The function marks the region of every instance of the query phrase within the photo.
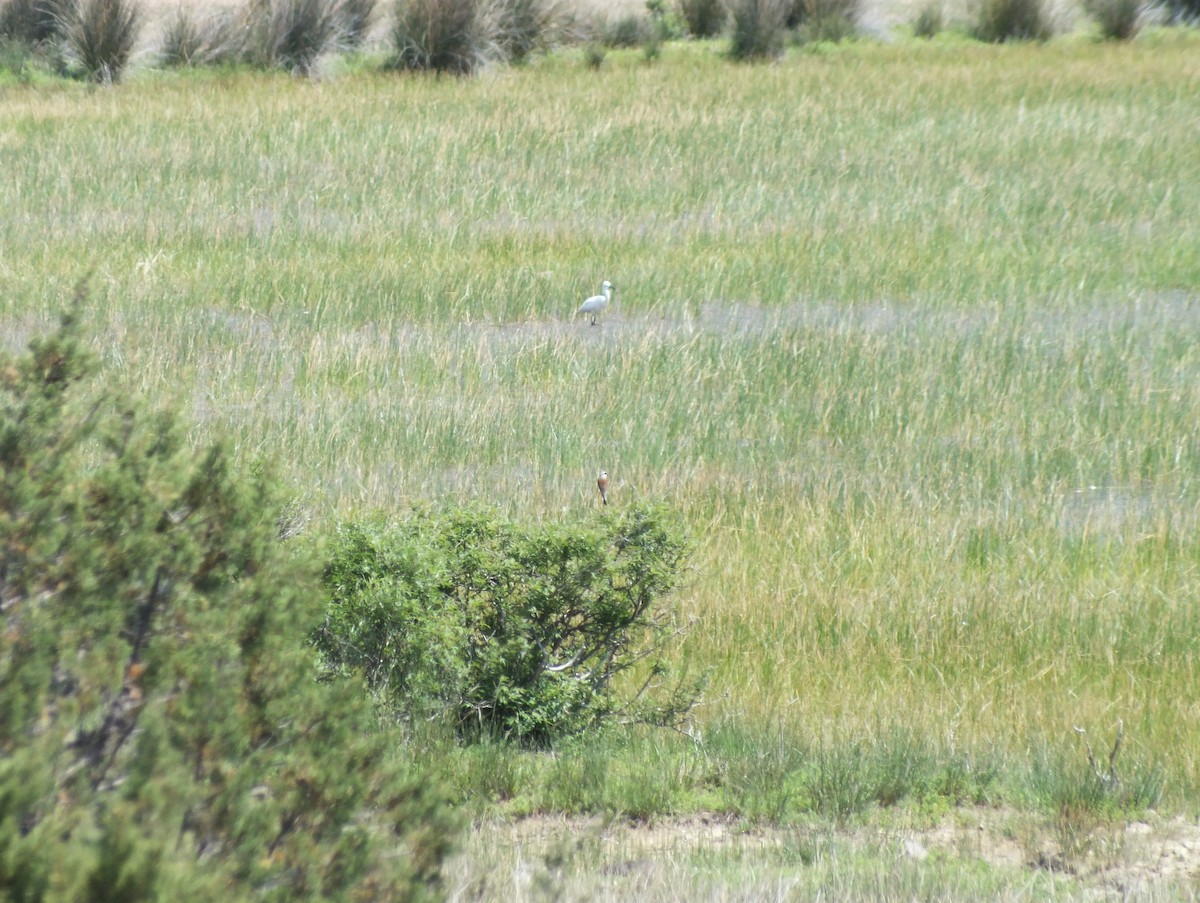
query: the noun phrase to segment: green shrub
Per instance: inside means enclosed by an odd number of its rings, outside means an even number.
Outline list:
[[[583,524],[525,528],[484,511],[454,511],[442,516],[415,517],[399,524],[344,525],[324,577],[332,599],[326,622],[313,636],[331,674],[361,673],[377,699],[405,721],[439,717],[447,719],[462,738],[505,736],[537,746],[620,719],[673,725],[685,718],[696,698],[696,687],[679,682],[666,688],[664,650],[675,629],[671,612],[659,610],[659,602],[680,580],[688,548],[675,523],[660,508],[636,507]],[[627,686],[626,672],[636,672],[640,680]]]
[[[923,38],[931,38],[942,32],[944,25],[944,17],[942,3],[938,0],[929,0],[920,10],[916,18],[913,22],[913,32],[916,37]]]
[[[0,74],[9,73],[20,83],[30,83],[33,79],[34,73],[39,61],[33,47],[25,42],[12,37],[0,37]]]
[[[732,31],[729,52],[733,59],[741,61],[761,59],[777,56],[782,50],[787,17],[790,7],[788,0],[731,0]]]
[[[1145,0],[1088,0],[1085,4],[1086,11],[1095,19],[1104,38],[1110,40],[1131,40],[1140,30],[1146,14]]]
[[[586,66],[594,71],[598,71],[603,65],[607,54],[607,50],[603,44],[597,41],[590,41],[585,46],[583,50],[583,58]]]
[[[1053,35],[1053,27],[1045,6],[1045,0],[981,0],[977,8],[976,22],[971,32],[976,39],[992,43],[1000,43],[1009,41],[1046,40]]]
[[[727,15],[724,0],[680,0],[680,13],[686,25],[688,33],[698,38],[710,38],[719,35],[724,27]]]
[[[64,11],[63,36],[70,56],[88,78],[99,83],[110,84],[119,80],[127,65],[135,47],[142,19],[141,6],[134,0],[76,0]]]
[[[470,74],[500,56],[496,22],[486,0],[398,0],[392,32],[393,54],[391,67],[405,70],[425,70],[460,75]]]
[[[351,687],[316,682],[305,630],[319,615],[318,574],[302,548],[277,537],[278,493],[265,473],[240,473],[223,443],[193,452],[184,426],[169,412],[148,412],[135,402],[94,385],[95,361],[83,346],[78,318],[82,297],[57,332],[33,342],[27,355],[0,359],[0,679],[0,895],[12,900],[419,899],[433,894],[456,825],[439,799],[395,752],[395,738],[380,731],[372,707]]]
[[[646,40],[661,45],[664,41],[680,39],[686,35],[685,24],[676,12],[668,7],[667,0],[646,0],[645,6],[649,17],[650,32]]]

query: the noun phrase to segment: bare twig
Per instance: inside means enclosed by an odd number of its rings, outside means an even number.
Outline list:
[[[1076,726],[1075,730],[1083,739],[1089,764],[1098,780],[1107,785],[1115,787],[1120,785],[1120,779],[1117,773],[1115,764],[1123,739],[1123,721],[1118,718],[1116,734],[1114,741],[1108,756],[1108,767],[1107,772],[1101,770],[1088,739],[1084,728]]]

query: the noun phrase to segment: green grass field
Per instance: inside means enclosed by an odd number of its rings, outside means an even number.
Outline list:
[[[801,737],[812,751],[914,738],[935,757],[988,756],[1012,770],[1049,755],[1087,768],[1078,726],[1102,754],[1123,722],[1122,774],[1161,774],[1163,805],[1190,812],[1200,797],[1200,167],[1200,41],[1194,30],[1162,30],[1121,46],[1067,38],[1044,45],[986,46],[955,39],[795,50],[778,65],[734,66],[712,45],[669,45],[653,65],[636,52],[612,52],[596,73],[573,50],[470,80],[390,76],[352,66],[322,82],[253,72],[137,73],[115,90],[64,84],[0,87],[0,318],[6,343],[18,347],[50,322],[90,270],[94,323],[113,380],[193,415],[197,438],[229,430],[247,458],[277,456],[319,529],[340,517],[431,502],[483,499],[528,518],[586,518],[596,505],[595,472],[609,471],[611,503],[662,498],[683,513],[699,546],[678,608],[695,622],[681,654],[711,675],[699,727],[760,757],[775,747],[745,737]],[[594,327],[571,313],[607,277],[618,287],[614,303]],[[713,801],[689,780],[694,797],[645,802],[649,814]]]

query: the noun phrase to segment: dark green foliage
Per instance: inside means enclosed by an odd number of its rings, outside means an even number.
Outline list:
[[[76,308],[56,333],[32,343],[27,356],[0,360],[0,846],[0,897],[17,900],[416,899],[434,890],[452,830],[435,794],[417,783],[365,701],[351,686],[316,683],[304,635],[319,615],[318,575],[297,545],[277,538],[278,496],[267,476],[240,474],[221,443],[193,453],[177,420],[90,385],[96,363],[82,344]]]
[[[1104,38],[1110,40],[1131,40],[1140,30],[1146,13],[1144,0],[1087,0],[1085,7],[1087,11],[1096,21]]]
[[[63,25],[71,0],[4,0],[0,5],[0,38],[10,38],[31,45],[53,40],[61,36]]]
[[[711,38],[720,34],[725,24],[727,14],[724,0],[680,0],[680,12],[689,33],[698,38]]]
[[[679,582],[688,548],[677,525],[658,507],[637,507],[585,524],[525,528],[485,511],[455,511],[440,517],[416,517],[395,525],[345,525],[324,578],[332,599],[325,625],[313,637],[332,673],[361,673],[380,702],[408,721],[443,717],[464,738],[501,736],[539,745],[619,719],[674,725],[685,717],[697,698],[695,685],[664,686],[666,642],[676,631],[670,612],[659,610],[659,603]]]
[[[398,0],[392,32],[393,50],[392,68],[406,70],[425,70],[460,75],[470,74],[500,55],[495,22],[486,0]]]
[[[64,9],[62,31],[71,58],[88,79],[104,84],[112,84],[119,80],[130,60],[136,43],[142,20],[142,10],[136,0],[69,0]]]
[[[941,3],[937,0],[929,0],[920,10],[913,24],[914,36],[922,38],[932,38],[943,30],[943,12]]]
[[[731,0],[732,33],[729,53],[732,58],[739,61],[758,60],[777,56],[783,49],[785,25],[790,6],[789,0]]]
[[[976,24],[971,31],[972,35],[979,40],[994,43],[1031,40],[1045,41],[1053,35],[1053,27],[1045,6],[1045,0],[981,0],[978,7]]]
[[[681,39],[686,33],[686,25],[674,9],[670,8],[666,0],[646,0],[646,10],[649,17],[650,33],[645,41],[648,43],[652,42],[659,45],[664,41]]]
[[[607,50],[603,44],[597,41],[591,41],[584,46],[583,53],[583,58],[586,66],[592,70],[597,71],[602,68],[604,62],[607,54]]]
[[[12,37],[0,37],[0,77],[10,73],[19,83],[31,83],[37,70],[44,68],[42,55],[38,51],[38,47]]]

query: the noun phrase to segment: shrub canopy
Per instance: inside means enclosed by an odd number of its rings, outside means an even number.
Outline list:
[[[695,682],[667,681],[664,652],[676,630],[674,615],[658,604],[680,581],[689,547],[680,529],[664,509],[641,505],[585,523],[525,528],[484,510],[456,510],[441,516],[417,516],[398,524],[351,524],[343,527],[325,577],[332,600],[325,623],[313,636],[332,674],[361,673],[378,699],[402,718],[447,718],[464,738],[498,735],[540,745],[620,718],[672,725],[687,715],[699,692]]]
[[[317,575],[296,546],[278,539],[275,484],[261,473],[240,474],[221,443],[195,454],[171,413],[148,413],[134,402],[90,385],[96,362],[83,346],[75,310],[56,333],[33,342],[27,355],[0,362],[0,898],[26,900],[418,898],[434,887],[453,827],[432,791],[422,789],[376,724],[371,706],[349,687],[317,683],[305,634],[318,617]]]

